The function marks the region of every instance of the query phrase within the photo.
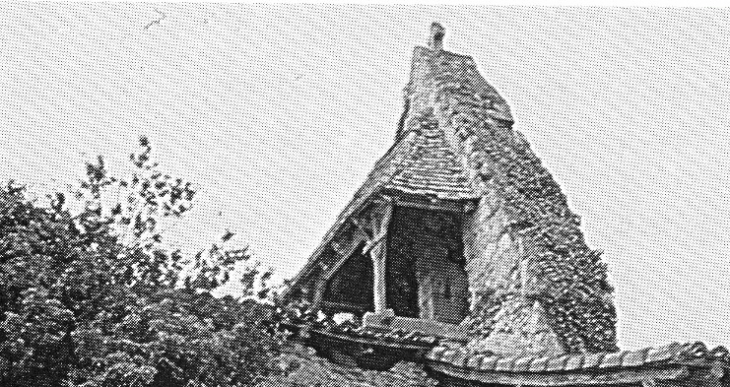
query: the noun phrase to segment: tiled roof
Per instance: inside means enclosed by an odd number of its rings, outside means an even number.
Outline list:
[[[427,119],[415,119],[410,122],[406,131],[400,134],[392,147],[376,163],[364,182],[329,230],[318,247],[310,257],[307,264],[293,280],[293,284],[297,284],[301,279],[306,277],[325,249],[349,219],[361,210],[376,193],[387,190],[397,193],[413,194],[448,200],[465,200],[474,199],[478,196],[469,184],[468,173],[458,159],[457,155],[450,146],[444,132]]]
[[[311,345],[326,343],[330,346],[336,346],[335,342],[365,345],[370,348],[380,348],[387,351],[410,351],[414,356],[408,359],[425,365],[429,375],[439,380],[445,377],[469,380],[488,385],[533,385],[537,386],[594,385],[632,385],[638,382],[657,378],[663,380],[677,379],[677,386],[718,385],[709,383],[730,373],[730,353],[727,348],[719,346],[711,350],[700,342],[682,344],[674,343],[663,346],[617,352],[567,354],[543,357],[535,356],[504,356],[466,351],[464,346],[455,342],[413,331],[387,330],[358,325],[350,321],[338,323],[326,316],[318,315],[310,311],[295,313],[283,312],[275,314],[276,321],[271,324],[278,330],[287,330]]]
[[[703,378],[708,377],[712,380],[717,380],[730,373],[730,351],[722,345],[710,350],[702,342],[674,343],[663,346],[616,352],[584,353],[549,356],[503,356],[487,353],[469,352],[463,344],[415,331],[391,330],[359,325],[351,321],[337,322],[324,315],[320,315],[308,310],[300,311],[287,310],[274,313],[274,320],[269,323],[273,329],[289,331],[310,344],[327,342],[336,346],[333,342],[359,344],[388,351],[410,351],[414,356],[408,359],[425,365],[430,375],[439,380],[443,377],[471,380],[489,385],[522,385],[527,384],[536,386],[583,385],[582,381],[592,385],[624,385],[651,378],[684,380],[679,386],[704,386]]]
[[[431,196],[443,199],[472,199],[477,197],[469,182],[469,175],[448,141],[443,130],[438,128],[437,123],[418,122],[414,130],[415,136],[409,148],[404,150],[403,162],[383,188],[396,190],[411,194],[417,194]]]
[[[686,343],[687,344],[673,343],[665,346],[645,348],[639,350],[616,352],[607,352],[587,354],[572,354],[553,357],[509,357],[470,353],[460,348],[451,348],[446,345],[436,347],[426,355],[427,361],[433,364],[443,364],[472,371],[486,372],[529,373],[561,372],[594,369],[629,368],[672,363],[683,364],[716,362],[730,369],[730,355],[725,347],[720,346],[710,351],[702,342]]]

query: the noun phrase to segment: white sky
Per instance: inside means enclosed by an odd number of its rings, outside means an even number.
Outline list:
[[[614,9],[340,6],[157,5],[166,18],[145,30],[147,24],[160,17],[151,4],[54,5],[50,4],[0,5],[0,10],[0,180],[14,178],[27,184],[39,195],[78,179],[84,162],[97,154],[106,155],[112,170],[121,171],[140,134],[149,135],[163,168],[197,183],[201,190],[195,210],[172,230],[171,241],[187,249],[211,243],[226,227],[238,232],[238,243],[249,243],[257,258],[287,277],[297,272],[375,162],[391,145],[402,106],[402,89],[407,81],[413,45],[425,44],[430,23],[436,19],[447,27],[446,49],[475,57],[483,76],[509,101],[520,129],[566,193],[573,210],[582,216],[588,244],[605,252],[620,314],[619,344],[626,349],[675,341],[703,340],[709,345],[730,344],[730,156],[730,117],[727,100],[730,95],[730,9]]]

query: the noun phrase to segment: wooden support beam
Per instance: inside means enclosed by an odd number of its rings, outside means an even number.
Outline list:
[[[330,245],[337,255],[341,257],[346,255],[347,248],[342,246],[337,240],[333,240]]]
[[[363,235],[365,237],[368,239],[372,239],[373,236],[371,234],[358,220],[354,218],[350,218],[350,220]]]
[[[370,248],[370,255],[373,262],[373,278],[374,282],[373,286],[374,296],[374,303],[375,313],[381,313],[387,309],[387,304],[386,291],[387,287],[386,280],[386,247],[384,243],[378,243]]]
[[[387,307],[386,291],[387,287],[386,280],[386,272],[387,246],[386,244],[388,227],[392,216],[393,208],[391,202],[384,202],[372,209],[367,217],[363,226],[366,231],[366,233],[370,235],[364,252],[369,254],[373,263],[373,278],[374,304],[375,312],[378,313],[385,311]]]
[[[341,248],[337,250],[333,249],[339,256],[338,260],[321,276],[324,280],[328,281],[341,267],[353,254],[362,241],[363,240],[355,238],[345,249]]]
[[[400,207],[404,207],[442,211],[457,212],[462,213],[475,209],[475,200],[466,201],[461,201],[437,199],[426,200],[410,199],[411,200],[398,197],[383,196],[383,198],[375,202],[393,204]]]
[[[328,282],[347,261],[353,254],[358,246],[362,243],[363,239],[359,238],[355,238],[345,247],[336,242],[332,242],[331,246],[333,250],[338,256],[334,263],[328,266],[320,262],[320,267],[322,267],[322,273],[317,280],[313,299],[312,303],[315,310],[320,309],[321,304],[323,301],[325,291]]]
[[[315,311],[319,311],[326,289],[327,282],[322,278],[319,278],[316,282],[314,289],[314,295],[312,299],[312,309]]]

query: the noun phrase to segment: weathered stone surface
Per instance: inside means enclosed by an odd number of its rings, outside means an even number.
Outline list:
[[[507,231],[507,225],[509,221],[508,215],[502,210],[493,208],[494,203],[481,202],[475,212],[466,217],[464,224],[464,252],[470,289],[473,293],[487,290],[493,292],[510,287],[510,275],[517,267],[521,258],[518,244],[513,240]]]
[[[543,310],[537,302],[529,304],[519,296],[515,296],[514,298],[506,302],[495,318],[496,322],[490,335],[486,337],[478,337],[473,339],[466,345],[472,352],[489,352],[504,356],[558,356],[564,352],[560,342],[547,323]]]
[[[482,77],[471,57],[419,47],[414,52],[411,77],[405,93],[409,108],[406,116],[415,118],[428,112],[436,120],[467,168],[475,191],[482,193],[482,201],[465,224],[464,241],[473,311],[480,311],[480,305],[494,302],[489,296],[508,294],[516,288],[521,294],[530,297],[546,297],[560,302],[548,303],[550,323],[566,350],[591,351],[615,350],[615,311],[610,300],[606,274],[597,254],[586,246],[579,225],[579,218],[569,210],[566,198],[553,178],[530,149],[524,137],[512,128],[513,119],[508,104]],[[513,275],[521,269],[522,275]]]

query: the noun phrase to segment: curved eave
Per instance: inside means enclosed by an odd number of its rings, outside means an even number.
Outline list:
[[[710,351],[700,342],[684,344],[674,343],[669,345],[622,352],[562,355],[554,357],[535,357],[527,356],[517,357],[471,354],[463,350],[439,346],[426,355],[426,364],[437,377],[464,380],[488,384],[507,385],[554,386],[595,385],[623,385],[640,382],[647,379],[666,380],[676,380],[691,377],[715,377],[719,379],[730,370],[730,357],[726,348],[720,347]]]
[[[516,386],[572,386],[617,386],[636,385],[647,380],[679,380],[688,378],[692,375],[686,366],[672,364],[661,367],[647,367],[635,369],[595,370],[583,370],[554,373],[540,373],[492,371],[487,372],[471,371],[445,364],[427,365],[432,375],[437,374],[436,379],[443,379],[448,378],[479,383],[487,385]]]

